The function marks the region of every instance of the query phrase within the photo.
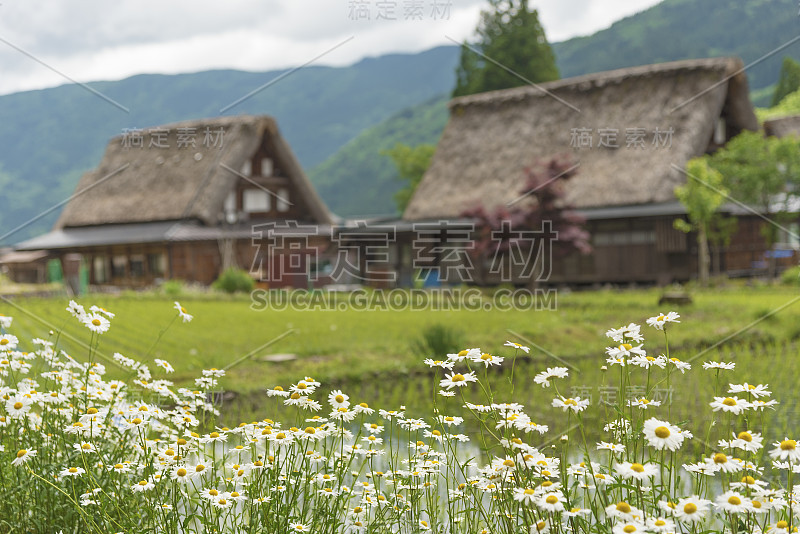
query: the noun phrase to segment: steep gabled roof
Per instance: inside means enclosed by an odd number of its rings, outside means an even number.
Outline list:
[[[488,209],[515,201],[525,183],[522,170],[539,159],[569,153],[579,165],[578,174],[566,184],[567,201],[579,208],[631,205],[674,201],[674,187],[687,179],[680,171],[689,159],[703,154],[709,146],[720,117],[725,119],[728,139],[743,129],[758,130],[758,124],[749,100],[747,82],[741,61],[735,57],[674,62],[616,70],[541,84],[456,98],[450,102],[450,117],[431,164],[404,214],[404,219],[413,220],[459,216],[464,210],[481,204]],[[598,147],[601,130],[616,131],[618,148]],[[627,148],[627,133],[634,135],[634,129],[644,129],[645,148]],[[576,148],[571,143],[580,130],[592,133],[593,147]],[[657,129],[662,132],[662,145],[668,141],[670,127],[673,131],[669,147],[652,145]]]
[[[283,169],[302,196],[313,223],[330,224],[331,216],[298,163],[290,147],[280,134],[275,120],[267,116],[234,116],[181,122],[143,130],[141,134],[141,149],[135,135],[126,134],[112,138],[98,167],[83,175],[72,198],[56,223],[55,228],[192,219],[211,225],[217,224],[226,196],[240,178],[231,169],[239,171],[261,144],[264,134],[268,135]],[[221,130],[221,138],[214,136]]]

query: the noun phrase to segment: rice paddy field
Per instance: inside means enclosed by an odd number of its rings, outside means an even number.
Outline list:
[[[176,372],[168,377],[178,385],[191,385],[204,368],[228,368],[220,387],[227,394],[219,396],[223,420],[230,424],[244,420],[287,417],[289,410],[264,393],[278,384],[286,388],[308,375],[323,383],[323,392],[341,388],[353,398],[388,410],[403,406],[420,417],[430,415],[437,376],[422,361],[427,358],[443,359],[447,354],[435,354],[421,342],[424,331],[437,324],[455,340],[453,350],[476,347],[507,359],[502,366],[489,368],[486,374],[496,399],[520,402],[553,428],[565,426],[549,405],[554,393],[533,383],[532,376],[548,367],[563,366],[570,368],[570,376],[562,385],[561,394],[589,398],[597,409],[586,412],[587,427],[591,428],[593,419],[606,420],[608,402],[613,404],[610,385],[618,379],[612,370],[604,372],[607,329],[632,322],[640,323],[663,310],[657,304],[660,292],[655,290],[559,292],[554,310],[470,311],[354,311],[254,310],[249,299],[204,295],[181,296],[181,303],[195,319],[185,324],[177,320],[172,298],[150,294],[92,295],[77,300],[86,307],[95,304],[115,313],[110,330],[102,335],[97,349],[113,376],[116,368],[110,357],[115,352],[146,362],[158,358],[170,361]],[[797,340],[800,336],[800,299],[791,289],[775,287],[736,287],[692,292],[693,304],[670,308],[681,314],[681,323],[670,329],[670,355],[691,363],[695,369],[668,386],[660,383],[655,394],[665,407],[671,402],[687,420],[715,394],[711,372],[702,372],[702,362],[720,360],[737,363],[733,371],[725,371],[719,383],[766,383],[784,406],[772,423],[777,434],[799,415],[796,372],[799,368]],[[21,339],[47,338],[49,331],[57,332],[59,346],[80,361],[87,353],[91,334],[66,313],[67,297],[0,300],[0,313],[15,316],[12,332]],[[664,337],[657,331],[644,327],[646,353],[656,355],[665,353]],[[507,339],[531,347],[529,355],[503,345]],[[461,399],[440,399],[440,410],[454,408],[463,403]],[[629,385],[632,396],[647,386],[643,383]]]

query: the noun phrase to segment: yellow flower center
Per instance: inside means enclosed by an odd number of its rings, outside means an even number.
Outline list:
[[[134,418],[131,422],[136,425],[138,425],[142,423],[142,419],[138,418]]]
[[[87,443],[85,443],[81,445],[81,448],[84,450],[89,450],[92,448],[91,444]]]
[[[300,394],[295,392],[296,393],[292,393],[290,397],[292,400],[296,400],[300,398]]]
[[[223,498],[224,499],[220,499],[218,502],[220,505],[225,506],[227,504],[227,500]]]
[[[180,309],[181,313],[182,313],[186,314],[187,312],[184,307],[181,307]]]
[[[338,395],[335,397],[335,401],[338,403],[343,403],[344,401],[345,400],[343,395]]]
[[[751,434],[745,431],[742,431],[744,432],[739,433],[737,437],[739,439],[748,442],[752,442],[753,438]]]
[[[527,495],[533,495],[535,492],[536,491],[530,488],[528,488],[524,490],[524,494]]]
[[[143,480],[138,483],[141,486],[145,486],[147,485],[147,481]]]
[[[557,503],[558,502],[558,498],[554,495],[550,495],[545,499],[546,503],[547,503],[552,505]]]
[[[634,463],[630,466],[632,470],[638,473],[642,473],[644,472],[644,468],[642,464],[638,463]]]
[[[655,428],[654,432],[656,436],[662,439],[665,439],[671,435],[670,430],[665,426],[660,426],[656,428]]]
[[[727,499],[729,504],[737,506],[741,504],[741,500],[739,497],[735,496],[731,496]]]
[[[776,527],[780,529],[784,529],[788,528],[788,522],[784,520],[782,520],[777,522]]]
[[[315,434],[316,431],[315,430],[313,427],[307,427],[304,432],[307,434]]]
[[[195,467],[195,471],[199,473],[200,472],[204,471],[205,467],[204,465],[200,464]]]
[[[209,495],[216,496],[218,495],[218,491],[216,489],[212,489],[210,490],[209,491]]]
[[[616,510],[623,513],[628,514],[631,512],[631,508],[629,504],[625,502],[619,502],[616,506]]]
[[[220,436],[218,432],[213,432],[209,434],[209,437],[214,439],[219,437]]]
[[[238,492],[234,491],[230,494],[232,495],[230,496],[235,498],[240,496],[240,494]]]
[[[515,466],[515,462],[514,461],[510,459],[506,459],[503,463],[504,466],[507,467],[513,467]]]
[[[87,414],[92,415],[97,414],[98,412],[97,408],[91,407],[87,409]]]
[[[5,345],[9,344],[10,341],[6,338],[2,338],[1,340],[0,338],[0,345]]]
[[[785,440],[780,443],[780,449],[785,451],[794,450],[796,449],[796,441],[794,440]]]
[[[481,360],[487,361],[491,361],[493,359],[492,355],[487,353],[483,353],[481,356]]]
[[[727,456],[722,453],[718,453],[714,455],[714,462],[718,464],[726,463],[727,461]]]
[[[577,402],[573,399],[571,398],[563,400],[563,404],[566,405],[577,406]]]
[[[686,503],[684,507],[684,513],[689,514],[693,514],[697,512],[697,506],[693,503]]]
[[[627,533],[625,534],[630,534],[635,532],[636,531],[636,527],[633,525],[627,525],[623,528],[623,532]]]
[[[114,468],[118,470],[121,469],[123,469],[124,465],[119,463],[114,465]]]
[[[452,382],[460,382],[465,381],[465,377],[461,374],[455,374],[451,379]]]
[[[548,524],[544,521],[541,521],[536,524],[537,531],[541,531],[545,529],[547,525]]]
[[[723,404],[727,406],[736,406],[736,400],[730,397],[726,397],[723,401]]]
[[[100,326],[102,324],[100,320],[98,319],[94,319],[91,321],[94,326]]]
[[[19,410],[23,407],[23,403],[19,402],[16,402],[13,406],[15,410]]]
[[[301,389],[302,390],[307,388],[307,386],[305,383],[301,382],[297,384],[297,389]]]
[[[754,508],[759,509],[761,508],[762,504],[760,501],[753,500],[751,503]]]
[[[281,440],[286,438],[286,437],[285,433],[281,432],[276,435],[276,439],[277,439]]]
[[[71,473],[77,473],[78,469],[74,467],[70,467],[68,471]]]
[[[741,480],[742,483],[749,485],[751,485],[755,483],[755,479],[751,476],[744,476]]]
[[[179,468],[176,473],[178,477],[185,477],[187,474],[187,470],[184,468]]]
[[[628,351],[632,349],[632,345],[628,343],[624,343],[619,346],[620,350],[624,350]]]
[[[654,522],[655,527],[656,526],[665,526],[666,524],[666,522],[660,519],[659,519]]]

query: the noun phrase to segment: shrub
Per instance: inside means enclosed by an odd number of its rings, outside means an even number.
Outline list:
[[[255,282],[247,271],[235,268],[229,268],[223,272],[220,276],[212,285],[212,288],[232,294],[238,292],[242,292],[247,293],[252,291],[255,286]]]
[[[176,298],[183,295],[185,288],[185,284],[182,280],[174,279],[165,281],[161,286],[163,293],[172,298]]]
[[[781,284],[784,285],[796,286],[800,285],[800,266],[795,266],[785,270],[781,275],[780,280]]]
[[[460,334],[457,330],[449,326],[437,323],[425,327],[422,332],[421,337],[411,342],[411,350],[416,354],[423,356],[429,356],[433,355],[438,356],[460,351],[463,347]]]

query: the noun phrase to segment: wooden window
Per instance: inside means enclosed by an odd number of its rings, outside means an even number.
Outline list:
[[[95,256],[93,259],[94,279],[96,283],[104,283],[108,281],[108,271],[107,258],[104,256]]]
[[[277,205],[277,210],[280,212],[285,212],[289,211],[291,205],[289,199],[289,190],[285,188],[278,189],[277,198],[278,196]]]
[[[270,210],[270,198],[268,193],[266,190],[253,188],[244,190],[243,195],[243,210],[248,213],[261,212],[266,212]],[[280,201],[279,203],[279,210],[280,208]]]
[[[144,276],[144,267],[145,257],[141,253],[136,255],[132,255],[130,259],[130,269],[131,277],[136,278],[140,278]]]
[[[262,158],[261,163],[261,176],[267,177],[272,176],[273,172],[273,162],[271,158]]]
[[[127,257],[123,255],[117,255],[112,258],[111,274],[113,278],[121,278],[126,276],[127,270]]]
[[[148,268],[151,275],[156,276],[163,276],[166,271],[166,259],[164,253],[152,253],[147,255],[148,264]]]

